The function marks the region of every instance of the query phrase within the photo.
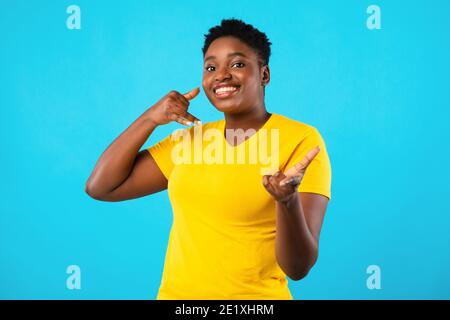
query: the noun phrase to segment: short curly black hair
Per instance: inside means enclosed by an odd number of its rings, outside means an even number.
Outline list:
[[[204,35],[205,39],[203,48],[202,49],[204,57],[206,52],[213,41],[222,36],[232,36],[237,38],[245,43],[255,50],[260,60],[261,66],[268,65],[271,52],[271,48],[270,47],[271,43],[267,37],[266,34],[253,27],[253,26],[242,21],[242,20],[232,18],[230,19],[223,19],[220,25],[210,28],[209,33]]]

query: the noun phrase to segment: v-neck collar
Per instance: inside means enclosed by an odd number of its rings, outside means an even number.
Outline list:
[[[256,132],[246,139],[240,143],[236,145],[232,145],[228,142],[226,138],[225,133],[226,120],[222,120],[221,131],[221,135],[227,147],[232,148],[236,148],[240,147],[244,145],[251,139],[252,139],[260,133],[261,129],[267,129],[270,124],[276,116],[276,114],[275,113],[271,113],[271,115],[265,122]]]

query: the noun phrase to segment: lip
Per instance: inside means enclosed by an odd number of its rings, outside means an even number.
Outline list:
[[[224,99],[232,96],[236,94],[240,91],[240,85],[228,84],[222,84],[214,86],[213,91],[215,97],[219,99]],[[237,90],[230,92],[226,92],[219,94],[216,93],[216,90],[222,87],[236,87]]]

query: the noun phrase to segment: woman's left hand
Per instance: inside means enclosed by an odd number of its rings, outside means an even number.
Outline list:
[[[296,195],[297,189],[301,182],[307,168],[312,161],[319,152],[320,150],[319,145],[306,154],[306,156],[298,163],[284,173],[279,171],[272,175],[264,175],[262,182],[267,191],[269,192],[276,201],[284,203],[289,201],[292,197]]]

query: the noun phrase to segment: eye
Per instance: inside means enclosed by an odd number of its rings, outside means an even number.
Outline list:
[[[241,68],[245,66],[245,64],[240,62],[235,62],[237,63],[233,63],[232,66],[233,68],[236,65],[239,67],[237,68]],[[209,65],[205,67],[205,70],[209,72],[211,72],[215,70],[215,67],[210,65]]]
[[[245,64],[240,62],[237,62],[235,63],[231,66],[240,65],[238,68],[241,68],[245,66]]]

